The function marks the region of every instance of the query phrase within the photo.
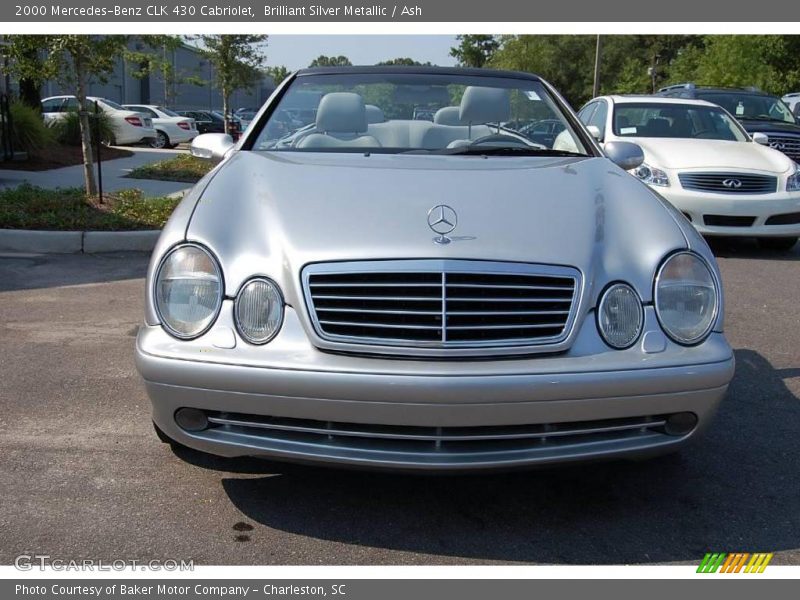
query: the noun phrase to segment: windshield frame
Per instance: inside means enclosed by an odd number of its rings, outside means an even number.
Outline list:
[[[488,80],[495,79],[519,80],[539,83],[549,95],[549,99],[572,130],[589,157],[601,157],[605,156],[595,140],[588,132],[571,107],[555,88],[545,80],[533,74],[514,71],[458,67],[373,66],[375,67],[344,67],[303,69],[292,74],[280,84],[254,118],[248,131],[238,142],[238,150],[248,151],[269,152],[273,150],[264,150],[253,148],[256,142],[271,116],[278,108],[282,99],[295,82],[306,77],[336,76],[366,74],[386,74],[433,75],[463,77],[480,77]]]

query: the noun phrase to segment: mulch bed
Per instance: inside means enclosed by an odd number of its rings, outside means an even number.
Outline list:
[[[80,146],[70,146],[54,144],[45,151],[43,156],[31,156],[22,161],[8,161],[0,162],[0,169],[28,171],[42,171],[69,166],[79,165],[83,163],[82,151]],[[133,152],[129,150],[109,147],[104,146],[101,150],[101,157],[103,161],[132,156]]]

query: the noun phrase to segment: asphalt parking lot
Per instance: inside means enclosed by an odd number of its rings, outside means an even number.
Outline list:
[[[776,552],[773,564],[800,564],[800,311],[800,245],[789,255],[771,254],[746,241],[715,244],[727,293],[727,334],[737,356],[737,375],[715,421],[701,441],[679,455],[638,463],[614,463],[490,476],[446,477],[405,476],[292,467],[253,460],[229,460],[178,451],[158,442],[150,425],[149,402],[133,365],[134,334],[141,319],[146,256],[131,254],[0,257],[0,563],[9,565],[17,554],[35,552],[62,559],[193,559],[199,564],[282,564],[697,563],[707,550]]]

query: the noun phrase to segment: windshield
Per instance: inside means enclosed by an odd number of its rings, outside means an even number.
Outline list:
[[[615,105],[613,125],[615,135],[622,137],[647,137],[705,139],[736,141],[748,141],[748,137],[739,124],[724,111],[716,107],[699,105],[667,103],[642,103],[620,103]]]
[[[485,150],[499,156],[527,154],[590,154],[544,86],[535,80],[436,73],[359,73],[335,74],[302,75],[294,80],[260,131],[252,147],[257,150],[349,152],[472,154]]]
[[[171,110],[161,106],[159,106],[155,108],[162,113],[170,117],[178,117],[181,115],[179,115],[175,112]]]
[[[703,93],[701,98],[723,107],[738,119],[753,119],[795,123],[795,119],[788,107],[779,98],[766,95],[742,94],[722,92],[718,93]]]

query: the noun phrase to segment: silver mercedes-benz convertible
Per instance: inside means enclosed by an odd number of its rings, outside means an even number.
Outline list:
[[[610,142],[601,150],[559,94],[543,79],[526,73],[449,68],[352,67],[300,71],[283,82],[235,145],[225,134],[201,134],[193,143],[192,154],[220,162],[180,203],[161,235],[148,269],[145,322],[136,341],[136,362],[151,398],[156,431],[162,440],[214,454],[407,470],[463,470],[519,467],[600,458],[642,457],[675,450],[696,436],[712,416],[734,373],[733,353],[724,336],[722,285],[713,254],[689,222],[649,187],[626,172],[642,163],[641,148],[625,141]]]

